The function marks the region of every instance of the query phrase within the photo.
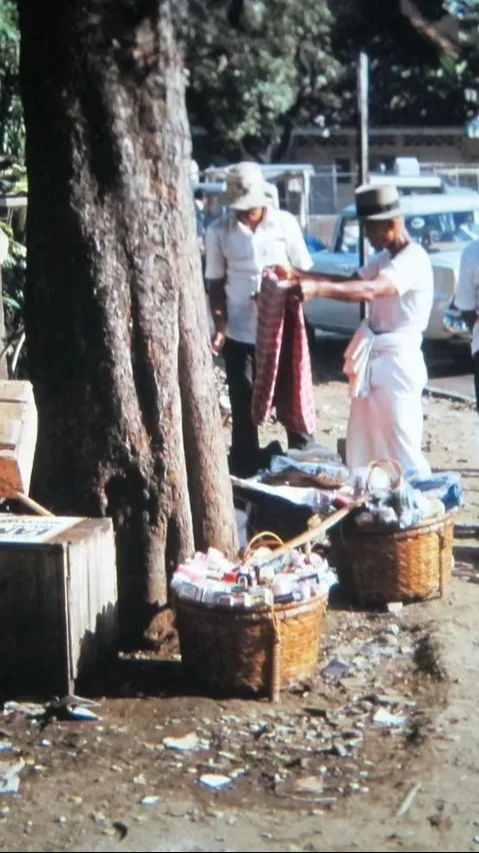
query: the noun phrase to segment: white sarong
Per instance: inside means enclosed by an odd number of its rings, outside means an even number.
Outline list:
[[[351,402],[346,441],[346,461],[350,470],[367,467],[374,460],[388,458],[396,459],[407,476],[430,477],[430,467],[422,451],[423,415],[421,397],[423,389],[427,381],[427,373],[421,349],[421,333],[410,327],[377,335],[363,322],[358,329],[345,352],[344,372],[349,376]]]

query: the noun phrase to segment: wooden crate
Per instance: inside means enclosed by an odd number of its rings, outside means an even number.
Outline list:
[[[31,383],[27,381],[7,380],[0,380],[0,497],[12,497],[17,492],[28,494],[35,450],[37,434],[37,412]]]
[[[113,527],[110,519],[79,519],[73,518],[0,515],[0,694],[7,695],[13,692],[63,695],[73,691],[78,677],[90,674],[109,663],[117,649],[117,582]]]

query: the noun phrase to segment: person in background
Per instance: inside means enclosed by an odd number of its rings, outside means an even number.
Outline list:
[[[298,288],[298,299],[327,298],[353,302],[366,302],[369,306],[369,321],[363,321],[345,352],[344,372],[349,376],[351,401],[346,440],[346,463],[351,470],[366,467],[374,460],[392,458],[398,461],[407,476],[429,477],[429,465],[422,452],[423,417],[421,395],[427,380],[427,373],[421,348],[423,332],[427,325],[433,298],[433,278],[431,262],[424,248],[411,239],[404,225],[397,189],[391,185],[377,187],[365,184],[356,190],[357,217],[363,222],[367,238],[377,253],[352,279],[329,277],[300,270],[284,271]]]
[[[467,245],[463,251],[461,257],[458,286],[454,299],[454,304],[461,312],[463,318],[468,327],[472,332],[471,351],[472,355],[476,402],[476,407],[479,413],[479,321],[478,317],[479,305],[479,240],[475,240]]]
[[[228,206],[226,213],[209,225],[205,237],[205,276],[214,328],[212,347],[214,354],[223,353],[232,414],[232,441],[229,459],[231,472],[239,476],[249,476],[268,463],[267,453],[260,451],[258,432],[251,415],[252,392],[255,373],[255,349],[257,318],[256,297],[259,292],[263,268],[278,264],[310,269],[312,262],[299,225],[293,214],[272,207],[259,165],[252,162],[241,162],[228,169],[225,201]],[[313,437],[288,431],[289,447],[303,448]]]

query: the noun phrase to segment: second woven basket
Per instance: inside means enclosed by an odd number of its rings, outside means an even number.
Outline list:
[[[332,561],[336,568],[341,587],[346,594],[361,605],[382,605],[392,601],[410,601],[442,596],[445,586],[450,579],[452,566],[453,524],[452,514],[438,519],[425,521],[411,528],[393,531],[361,529],[350,518],[329,531],[333,548]]]

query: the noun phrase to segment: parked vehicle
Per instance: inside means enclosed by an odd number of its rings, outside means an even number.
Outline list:
[[[447,187],[439,176],[431,175],[406,176],[401,175],[384,173],[370,174],[368,182],[375,186],[394,184],[400,195],[434,194],[448,192]]]
[[[453,336],[452,328],[446,329],[443,322],[444,316],[452,302],[456,288],[462,249],[472,240],[479,238],[479,193],[452,194],[410,195],[402,197],[401,204],[407,229],[412,237],[423,245],[431,256],[434,278],[434,301],[429,324],[425,333],[426,339],[447,339]],[[352,277],[359,264],[359,226],[354,205],[348,205],[338,216],[330,250],[313,253],[313,270],[319,273],[341,275]],[[360,323],[360,304],[326,299],[312,300],[304,305],[306,318],[311,327],[351,335]]]
[[[387,172],[371,173],[367,182],[376,186],[394,184],[401,195],[420,194],[433,194],[446,192],[446,185],[440,176],[433,174],[421,172],[420,162],[415,157],[399,157],[395,159],[392,172]]]

